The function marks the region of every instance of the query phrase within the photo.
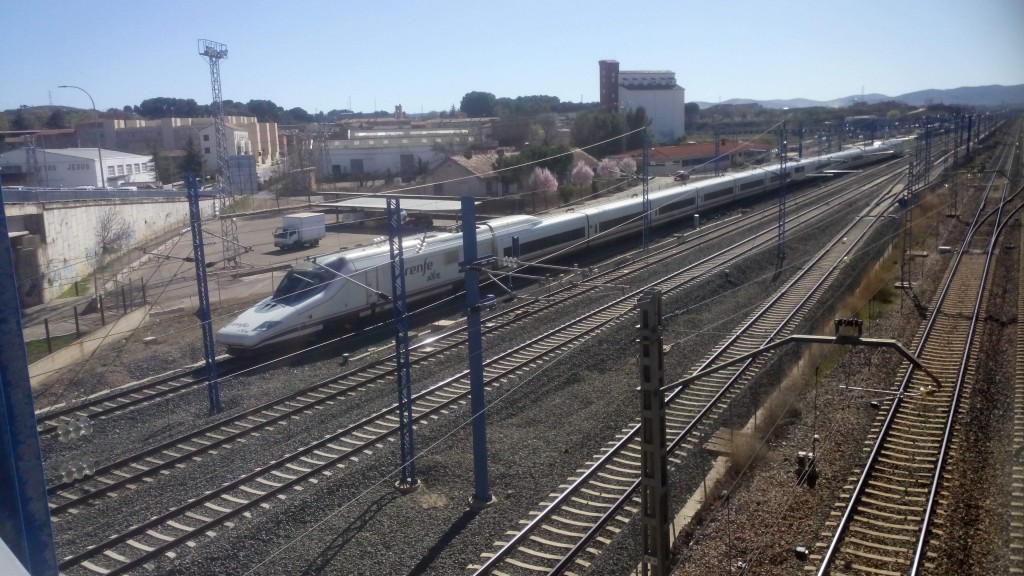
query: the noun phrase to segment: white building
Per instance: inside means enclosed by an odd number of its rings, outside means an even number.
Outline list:
[[[674,71],[620,71],[618,75],[618,104],[622,111],[632,110],[642,106],[651,122],[651,130],[659,143],[672,143],[685,134],[685,89],[677,85]]]
[[[460,153],[481,142],[480,130],[461,128],[446,129],[404,129],[361,131],[350,131],[349,139],[326,141],[325,176],[340,178],[355,175],[383,175],[390,173],[404,179],[413,178],[422,163],[428,169],[434,168],[453,153]]]
[[[204,172],[214,174],[219,171],[218,150],[216,142],[216,129],[213,123],[199,131],[199,141],[195,144],[203,156]],[[253,148],[249,133],[245,128],[231,124],[224,124],[224,134],[226,142],[225,147],[229,158],[236,155],[243,156],[253,154]]]
[[[105,149],[101,151],[95,148],[73,148],[55,149],[21,148],[0,155],[0,161],[5,183],[45,188],[72,188],[90,186],[98,188],[154,183],[156,179],[155,168],[151,156],[134,154]],[[99,163],[102,155],[102,167]]]

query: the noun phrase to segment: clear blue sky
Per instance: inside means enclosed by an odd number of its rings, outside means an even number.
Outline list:
[[[65,83],[88,89],[100,110],[137,104],[151,97],[193,98],[202,105],[211,101],[208,66],[196,48],[200,37],[227,44],[230,57],[221,63],[223,97],[232,100],[268,99],[285,108],[302,107],[310,113],[350,107],[356,111],[389,110],[401,103],[408,112],[448,109],[470,91],[490,92],[497,96],[552,95],[566,101],[598,101],[598,59],[618,59],[622,70],[673,70],[689,101],[791,98],[826,100],[865,92],[893,95],[930,88],[1024,83],[1024,0],[667,1],[657,0],[633,4],[600,0],[584,2],[521,0],[506,2],[470,2],[394,0],[355,1],[109,0],[11,0],[2,10],[5,47],[0,110],[51,103],[88,109],[89,101],[81,92],[56,87]]]

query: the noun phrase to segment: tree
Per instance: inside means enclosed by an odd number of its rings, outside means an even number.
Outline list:
[[[549,200],[553,200],[558,188],[558,182],[554,175],[545,168],[537,166],[533,168],[528,180],[528,186],[530,190],[536,193],[543,198],[546,209]]]
[[[45,124],[45,127],[51,129],[61,129],[69,127],[66,115],[62,109],[57,108],[52,111]]]
[[[619,160],[618,164],[621,176],[626,177],[635,175],[637,171],[637,163],[632,157],[626,157]]]
[[[529,145],[523,148],[515,158],[519,164],[535,163],[536,166],[546,168],[559,179],[565,180],[572,167],[573,158],[568,147],[562,146]]]
[[[296,107],[288,110],[285,117],[289,117],[291,121],[288,123],[307,123],[316,120],[320,121],[301,107]],[[318,113],[317,117],[322,117],[323,113]]]
[[[27,106],[22,105],[16,112],[10,127],[14,130],[26,130],[37,129],[39,126],[35,117],[27,111]]]
[[[144,100],[133,110],[145,119],[155,119],[175,117],[183,117],[187,118],[200,116],[200,108],[194,99],[184,99],[176,98],[158,97]]]
[[[689,102],[684,105],[684,130],[687,134],[695,130],[696,124],[698,120],[700,111],[700,106],[695,102]]]
[[[198,178],[202,178],[203,168],[203,158],[199,151],[196,147],[190,135],[186,143],[184,151],[185,153],[180,162],[179,167],[182,173],[192,173]]]
[[[589,187],[593,180],[594,174],[593,170],[585,163],[581,161],[578,161],[572,171],[570,180],[572,184],[580,188]]]
[[[245,105],[250,115],[255,115],[259,122],[279,122],[283,109],[270,100],[251,100]]]
[[[474,91],[466,94],[461,101],[459,110],[463,112],[470,117],[484,117],[493,116],[494,109],[496,98],[492,93]]]
[[[165,184],[174,182],[180,179],[180,172],[176,170],[173,164],[169,158],[157,144],[152,150],[152,156],[157,180]]]
[[[597,170],[598,176],[604,179],[618,178],[620,174],[619,163],[615,159],[609,158],[605,158],[599,162]]]
[[[560,101],[557,97],[540,95],[533,96],[521,96],[514,99],[502,98],[497,99],[494,106],[494,114],[503,118],[508,117],[521,117],[562,111]]]
[[[121,251],[129,245],[135,236],[130,222],[114,207],[110,206],[100,215],[95,234],[97,245],[97,252],[101,257]]]
[[[528,183],[530,190],[538,192],[544,192],[553,190],[558,187],[558,182],[554,175],[545,168],[535,166],[530,175]]]
[[[572,128],[571,135],[576,146],[587,149],[594,156],[604,156],[619,153],[625,151],[625,143],[622,138],[617,138],[627,131],[623,115],[604,112],[582,112],[578,114]]]
[[[638,107],[625,113],[625,121],[627,130],[631,132],[626,138],[625,146],[627,150],[636,150],[643,147],[645,137],[650,138],[649,131],[642,131],[641,128],[650,127],[651,121],[646,115],[645,107],[639,106]]]

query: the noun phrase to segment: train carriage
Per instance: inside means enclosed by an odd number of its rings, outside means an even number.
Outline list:
[[[218,339],[233,353],[311,334],[324,326],[347,322],[390,307],[391,278],[390,251],[387,242],[334,254],[317,256],[295,266],[280,283],[274,293],[218,331]],[[532,261],[554,254],[565,254],[630,236],[643,226],[643,199],[636,196],[595,206],[579,207],[545,217],[519,215],[495,219],[477,226],[478,256],[513,256],[513,238],[519,237],[521,259]],[[780,181],[778,166],[769,166],[692,183],[685,183],[650,194],[653,221],[656,225],[729,206],[735,202],[776,188]],[[427,233],[402,239],[407,295],[411,301],[431,299],[461,286],[464,278],[458,264],[463,261],[461,233]],[[796,180],[828,170],[847,171],[903,153],[903,140],[895,139],[862,149],[856,148],[820,157],[787,163],[786,178]]]

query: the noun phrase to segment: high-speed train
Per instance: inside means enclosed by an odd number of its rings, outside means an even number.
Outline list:
[[[391,273],[389,244],[385,243],[313,257],[294,266],[276,287],[274,294],[247,310],[217,332],[217,340],[235,354],[310,335],[326,327],[353,322],[372,313],[389,308]],[[555,215],[541,217],[525,215],[496,218],[477,225],[478,257],[497,256],[499,265],[502,257],[513,256],[512,237],[520,238],[519,258],[529,262],[554,253],[567,254],[635,234],[643,225],[641,196],[636,196],[592,206],[579,206]],[[659,225],[698,213],[705,213],[778,187],[780,176],[780,165],[730,174],[649,193],[652,225]],[[462,233],[432,232],[402,238],[407,299],[414,301],[445,295],[462,286]],[[830,170],[845,171],[902,154],[903,140],[888,140],[871,146],[786,163],[787,180],[795,181]]]

